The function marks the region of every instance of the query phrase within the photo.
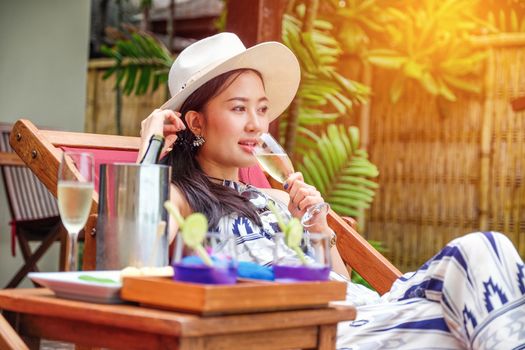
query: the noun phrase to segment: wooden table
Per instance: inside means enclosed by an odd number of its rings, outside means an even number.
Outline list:
[[[339,321],[355,319],[355,309],[351,307],[331,307],[316,309],[270,312],[235,315],[204,317],[131,305],[104,305],[56,298],[49,289],[8,289],[0,291],[0,308],[16,330],[29,341],[41,338],[65,341],[87,346],[106,347],[113,349],[223,349],[335,349],[336,326]]]

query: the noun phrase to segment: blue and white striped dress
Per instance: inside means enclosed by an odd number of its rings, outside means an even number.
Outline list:
[[[340,350],[420,349],[525,349],[525,266],[509,239],[500,233],[490,232],[478,232],[455,239],[415,272],[405,274],[396,281],[389,292],[382,296],[360,285],[353,284],[336,273],[331,274],[332,278],[345,280],[348,284],[346,302],[357,306],[357,318],[353,321],[339,323],[336,346]],[[233,232],[236,236],[240,260],[254,261],[264,265],[271,264],[273,256],[273,238],[278,229],[275,218],[265,204],[272,199],[254,187],[232,182],[223,183],[242,193],[249,193],[250,201],[258,208],[263,224],[259,227],[246,218],[233,214],[222,219],[216,229],[223,232]],[[285,216],[291,216],[284,204],[274,201]]]

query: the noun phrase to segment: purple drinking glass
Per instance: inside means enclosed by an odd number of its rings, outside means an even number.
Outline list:
[[[235,240],[234,236],[216,232],[208,232],[202,245],[210,257],[213,265],[211,266],[205,264],[203,259],[197,254],[195,250],[185,245],[181,234],[177,235],[176,247],[173,266],[174,270],[174,280],[185,282],[207,284],[235,284],[237,276],[237,256]]]
[[[277,233],[274,239],[275,243],[273,265],[275,280],[279,282],[292,281],[324,281],[328,280],[331,267],[331,263],[330,248],[329,244],[330,240],[330,235],[322,233],[305,233],[303,240],[303,246],[308,247],[304,253],[305,263],[298,258],[298,254],[292,249],[286,245],[283,233]]]

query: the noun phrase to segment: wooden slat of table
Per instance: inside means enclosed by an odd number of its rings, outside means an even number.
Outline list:
[[[29,337],[50,339],[74,343],[87,346],[106,347],[113,349],[129,349],[132,343],[134,349],[159,349],[176,348],[177,342],[177,338],[163,335],[109,326],[100,327],[100,326],[92,323],[62,318],[39,315],[20,314],[17,320],[20,327],[19,332]]]
[[[355,310],[346,308],[302,310],[252,314],[209,317],[201,317],[193,315],[146,308],[129,305],[106,305],[56,298],[52,292],[47,289],[18,289],[0,291],[0,308],[12,311],[60,317],[71,319],[79,319],[98,324],[112,325],[151,332],[173,335],[199,336],[203,335],[226,334],[235,331],[240,332],[266,330],[280,328],[282,324],[292,327],[335,323],[355,317]]]
[[[36,315],[45,315],[51,317],[57,317],[74,320],[82,320],[89,323],[99,324],[108,326],[119,325],[126,328],[166,334],[177,335],[181,333],[180,324],[184,322],[185,318],[191,318],[196,316],[177,314],[172,314],[158,310],[142,308],[130,305],[111,305],[99,304],[56,298],[50,290],[42,288],[43,289],[8,289],[0,291],[0,308],[5,310]],[[145,318],[149,322],[144,322]]]
[[[58,340],[86,346],[86,348],[97,347],[111,348],[115,350],[122,349],[177,349],[178,341],[176,337],[105,325],[103,326],[78,320],[66,320],[63,318],[40,315],[18,314],[17,322],[20,326],[19,332],[24,335],[34,338],[41,338]]]
[[[318,340],[318,332],[317,327],[306,327],[267,331],[213,336],[185,338],[181,339],[180,345],[180,349],[197,350],[237,349],[263,350],[284,349],[289,349],[292,347],[295,349],[308,349],[317,348]],[[335,344],[329,349],[335,349]]]
[[[21,314],[17,320],[21,327],[20,332],[25,335],[37,338],[47,338],[70,342],[86,346],[107,347],[115,350],[142,349],[178,349],[198,350],[239,349],[262,350],[298,348],[305,349],[316,348],[318,344],[318,330],[315,326],[266,331],[198,337],[184,337],[179,340],[175,337],[108,326],[102,327],[81,321],[71,320],[66,321],[62,318],[55,318],[46,316]],[[335,337],[332,344],[323,339],[323,344],[327,347],[320,347],[320,349],[334,349]]]

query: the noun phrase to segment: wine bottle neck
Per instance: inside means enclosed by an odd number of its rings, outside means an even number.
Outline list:
[[[149,144],[144,156],[140,162],[140,164],[157,164],[160,156],[160,154],[164,145],[164,137],[160,135],[153,135],[150,140]]]

